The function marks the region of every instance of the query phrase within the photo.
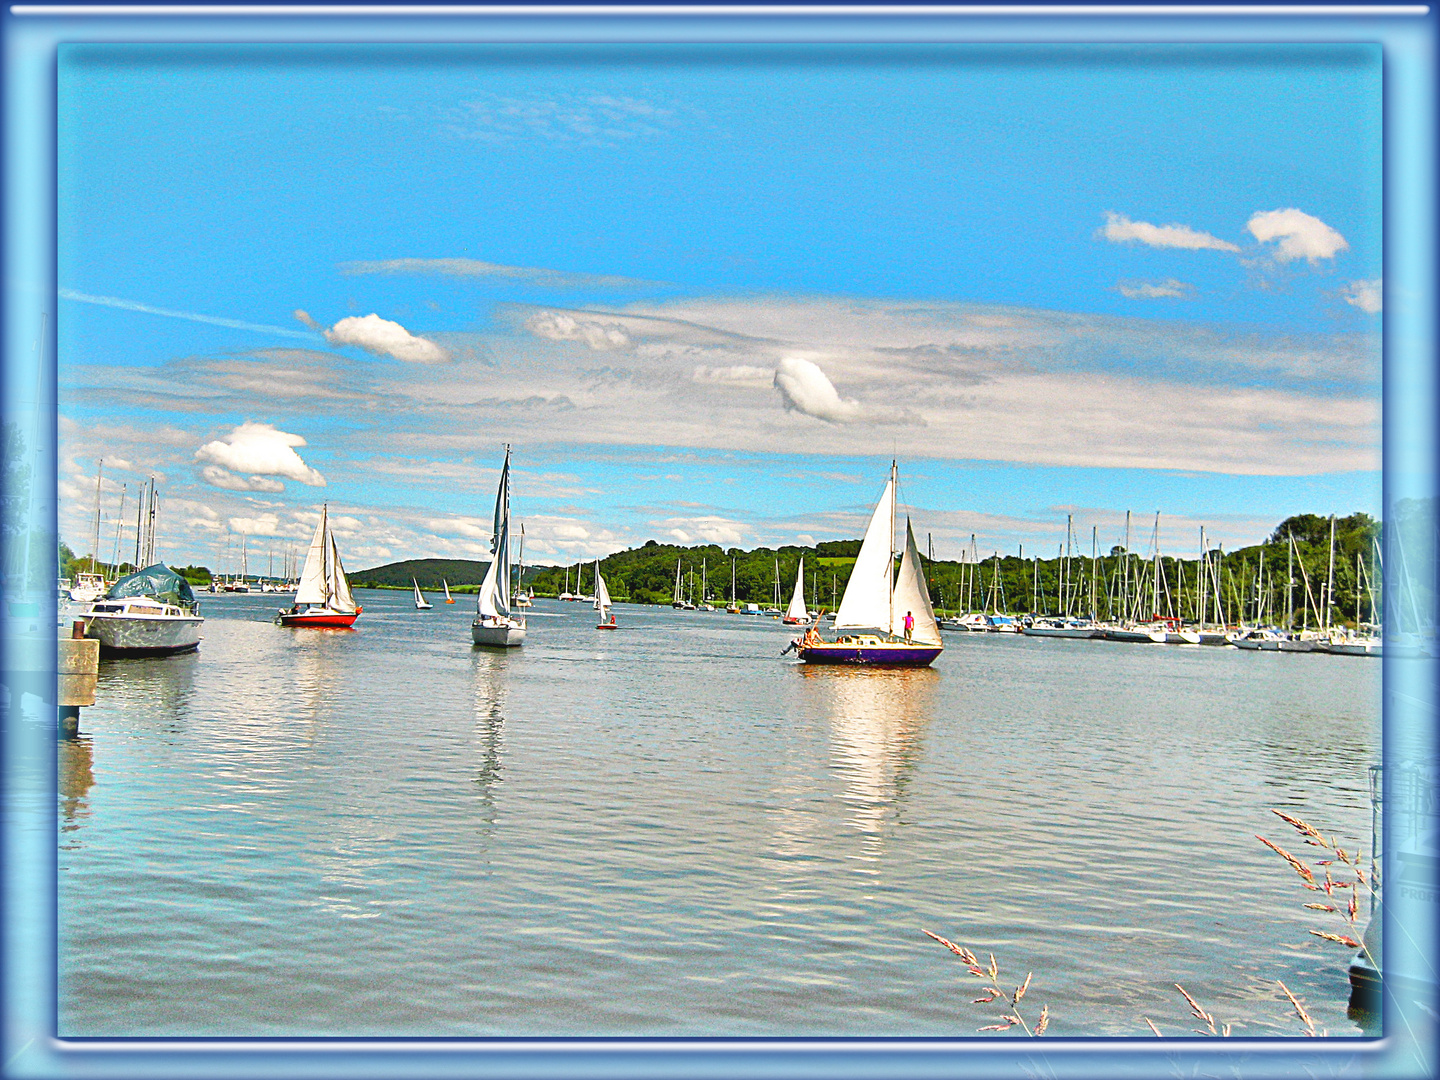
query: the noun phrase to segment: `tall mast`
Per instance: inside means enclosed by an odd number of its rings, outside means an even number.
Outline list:
[[[331,599],[330,574],[328,559],[329,551],[328,510],[328,504],[322,504],[321,540],[322,552],[322,576],[324,583],[324,606],[329,608]]]
[[[120,546],[123,529],[123,518],[127,489],[127,485],[122,484],[122,494],[119,511],[117,513],[117,523],[116,536],[113,554],[113,573],[117,580],[119,576],[120,554]]]
[[[96,573],[100,532],[101,508],[100,502],[101,498],[101,483],[103,472],[103,458],[97,462],[97,480],[94,537],[92,549],[92,574]]]
[[[140,569],[141,563],[142,521],[145,498],[145,488],[143,484],[137,499],[137,510],[134,564],[136,570]]]
[[[1125,546],[1122,579],[1122,595],[1124,599],[1123,610],[1123,618],[1128,621],[1130,616],[1129,572],[1130,566],[1131,526],[1131,512],[1127,509],[1126,514],[1125,537]]]
[[[1092,525],[1092,556],[1090,580],[1090,611],[1089,616],[1092,623],[1098,615],[1096,600],[1096,571],[1098,556],[1098,526]]]
[[[1330,614],[1334,596],[1334,553],[1335,531],[1335,517],[1332,512],[1330,520],[1329,554],[1326,591],[1324,623],[1323,628],[1328,632],[1330,625]]]
[[[893,583],[894,545],[896,514],[896,505],[898,501],[898,489],[896,460],[892,457],[891,490],[891,518],[889,536],[890,558],[887,564],[887,580],[890,584],[889,595],[890,614],[889,628],[893,633],[894,621],[894,592]]]

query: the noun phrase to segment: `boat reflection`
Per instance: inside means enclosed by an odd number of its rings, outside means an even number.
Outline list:
[[[507,689],[506,670],[510,660],[507,654],[476,649],[472,652],[473,704],[478,765],[475,779],[487,808],[487,820],[494,823],[494,787],[503,780],[502,750],[505,718],[503,714]]]
[[[58,741],[57,784],[62,834],[77,831],[90,814],[87,796],[95,781],[93,770],[93,743],[89,736],[83,734]],[[63,850],[70,845],[62,845]]]
[[[301,717],[308,722],[312,741],[318,737],[323,727],[322,720],[329,710],[335,708],[342,695],[341,669],[342,659],[334,655],[336,639],[343,640],[348,631],[301,629],[294,632],[297,638],[313,637],[294,652],[293,693],[299,705]]]
[[[122,701],[128,706],[141,706],[125,710],[133,715],[156,720],[161,730],[174,735],[183,730],[194,699],[197,665],[203,661],[198,651],[178,655],[158,657],[101,658],[97,676],[97,702],[104,704]]]
[[[840,797],[849,809],[849,825],[877,845],[883,838],[885,823],[900,801],[921,753],[921,731],[931,714],[939,675],[933,668],[862,669],[837,666],[806,665],[797,669],[804,691],[813,696],[817,712],[830,722],[832,766],[844,782]]]

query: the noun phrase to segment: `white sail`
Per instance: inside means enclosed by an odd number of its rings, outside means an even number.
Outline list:
[[[326,583],[327,544],[328,534],[326,510],[322,508],[322,514],[308,551],[295,598],[296,605],[312,604],[324,605],[328,598]]]
[[[477,599],[477,613],[483,617],[506,618],[510,615],[511,594],[510,579],[509,472],[509,452],[508,446],[495,506],[492,546],[494,555]]]
[[[611,598],[603,578],[596,566],[597,601],[602,621],[606,618],[612,605]]]
[[[500,613],[494,602],[494,595],[496,586],[498,558],[494,558],[482,583],[477,599],[477,615],[486,618],[498,618]]]
[[[803,581],[804,565],[802,556],[800,560],[794,591],[785,615],[786,619],[798,621],[804,621],[809,617],[803,593]]]
[[[442,586],[447,603],[453,601],[448,588],[448,581],[442,578]]]
[[[924,580],[923,570],[908,517],[906,527],[906,545],[896,578],[893,596],[893,619],[890,626],[891,634],[903,636],[905,615],[908,611],[913,617],[912,641],[936,646],[942,644],[939,627],[932,608]]]
[[[345,574],[338,549],[332,531],[328,537],[330,555],[329,564],[329,587],[330,595],[329,606],[334,611],[347,614],[356,612],[358,607],[352,594]]]
[[[894,486],[892,481],[888,480],[872,516],[838,610],[835,625],[837,629],[869,628],[886,630],[891,622],[893,511]]]

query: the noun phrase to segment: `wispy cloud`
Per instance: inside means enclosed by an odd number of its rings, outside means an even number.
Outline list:
[[[555,289],[580,289],[584,288],[621,289],[652,287],[663,284],[621,276],[581,273],[542,268],[510,266],[466,258],[398,258],[379,261],[356,261],[339,264],[339,270],[346,275],[433,275],[513,281],[522,284]]]
[[[1239,246],[1207,233],[1181,224],[1158,226],[1144,221],[1134,221],[1122,214],[1106,211],[1106,224],[1098,233],[1105,239],[1115,243],[1138,242],[1153,247],[1197,250],[1210,249],[1231,252],[1239,252]]]
[[[676,124],[679,110],[635,97],[598,93],[520,97],[483,94],[460,103],[446,114],[442,129],[457,137],[495,145],[522,139],[537,139],[559,146],[617,147],[660,137]]]
[[[1353,281],[1348,284],[1341,294],[1345,302],[1369,314],[1376,314],[1382,310],[1383,298],[1383,279],[1377,279]]]
[[[1119,282],[1115,288],[1124,296],[1131,299],[1182,299],[1192,297],[1195,291],[1192,286],[1172,278],[1157,283],[1141,282]]]
[[[116,297],[90,295],[66,288],[59,288],[56,294],[63,299],[141,313],[180,319],[234,329],[245,330],[313,341],[317,335],[292,329],[164,308]]]

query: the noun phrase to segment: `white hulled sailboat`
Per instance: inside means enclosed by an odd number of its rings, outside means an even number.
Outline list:
[[[433,605],[426,600],[418,585],[418,581],[412,575],[412,584],[414,587],[415,607],[419,610],[427,610],[431,609]]]
[[[526,634],[525,618],[511,616],[510,507],[510,448],[508,443],[496,501],[492,544],[493,558],[478,595],[476,616],[472,623],[472,639],[475,645],[499,647],[515,647],[523,644]]]
[[[798,567],[795,587],[787,609],[781,623],[788,625],[801,625],[810,621],[810,615],[807,609],[803,591],[804,560],[802,555]]]
[[[612,608],[612,601],[607,587],[601,574],[598,559],[595,564],[596,602],[595,606],[600,615],[597,629],[613,629],[618,627]]]

